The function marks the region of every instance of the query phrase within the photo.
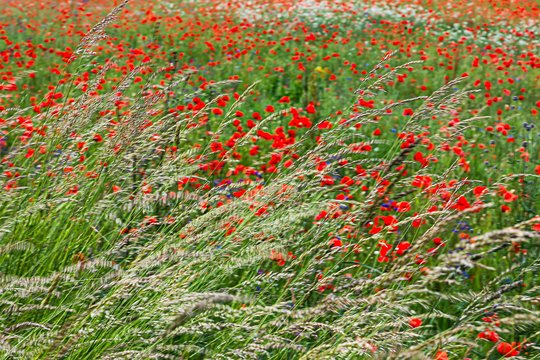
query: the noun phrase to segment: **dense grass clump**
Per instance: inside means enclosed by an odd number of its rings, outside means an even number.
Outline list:
[[[499,82],[478,79],[493,70],[477,63],[478,57],[464,45],[452,57],[455,66],[472,59],[472,68],[432,70],[429,47],[413,55],[411,49],[372,48],[348,55],[346,69],[340,71],[340,52],[357,35],[375,47],[375,30],[366,19],[338,31],[361,8],[339,2],[313,2],[313,14],[292,3],[284,10],[272,2],[252,2],[241,8],[212,2],[205,8],[156,1],[156,10],[124,1],[90,28],[82,18],[72,22],[83,28],[78,32],[64,20],[60,42],[81,36],[79,44],[60,52],[65,64],[51,66],[63,77],[53,85],[55,72],[23,80],[24,89],[9,87],[15,93],[0,103],[2,190],[0,200],[0,357],[8,359],[297,359],[463,359],[538,356],[540,241],[538,145],[535,124],[538,104],[531,97],[501,99],[485,91],[510,91]],[[434,19],[418,5],[396,9],[377,2],[366,17],[381,24],[390,45],[404,35],[428,44],[447,24],[444,16]],[[231,43],[240,32],[249,48],[232,52],[251,57],[235,69],[222,37]],[[188,24],[182,36],[198,38],[192,44],[173,44],[173,21]],[[388,20],[383,18],[397,9],[411,17],[418,12],[418,23]],[[532,70],[519,77],[525,93],[538,77],[531,59]],[[355,72],[357,78],[346,80],[351,61],[365,61],[371,67]],[[330,41],[316,42],[327,35],[332,20],[339,24]],[[500,48],[519,57],[526,48],[504,46]],[[408,77],[423,79],[423,85],[403,84]],[[273,39],[266,60],[259,51],[269,44],[266,38]],[[286,51],[279,41],[305,48]],[[5,33],[22,42],[19,33],[9,27]],[[43,57],[35,60],[44,70],[51,59]],[[272,24],[258,5],[276,16]],[[43,99],[31,98],[24,90],[35,90]],[[500,102],[515,114],[498,112]],[[330,56],[319,66],[316,57]]]

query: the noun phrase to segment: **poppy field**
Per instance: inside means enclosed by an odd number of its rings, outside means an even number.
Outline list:
[[[1,1],[0,7],[0,359],[540,359],[540,4],[533,0],[397,0],[257,0],[245,1],[117,0]]]

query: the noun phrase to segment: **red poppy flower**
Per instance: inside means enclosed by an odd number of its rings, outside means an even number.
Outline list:
[[[471,207],[470,203],[468,201],[464,196],[460,196],[454,206],[451,207],[459,211],[461,211],[465,210]]]
[[[478,338],[487,340],[493,342],[498,342],[499,340],[499,336],[496,332],[487,330],[478,334]]]
[[[412,116],[414,113],[412,109],[410,108],[405,108],[403,111],[403,116]]]
[[[486,193],[488,192],[487,187],[483,186],[478,186],[473,189],[473,194],[474,192],[475,197],[480,197]]]
[[[334,239],[331,239],[329,244],[330,244],[331,247],[341,247],[343,244],[341,240],[337,238],[332,238]]]
[[[434,360],[449,360],[448,353],[444,351],[439,350],[436,354]]]
[[[411,206],[409,202],[403,201],[405,202],[401,202],[397,203],[397,211],[401,213],[402,212],[406,212],[411,210]]]
[[[411,245],[410,243],[406,241],[401,241],[396,247],[396,251],[398,255],[403,255],[406,251],[408,249],[412,246]]]
[[[392,247],[392,246],[385,241],[387,240],[381,240],[378,245],[380,248],[378,260],[378,262],[389,262],[390,258],[386,255],[391,251]]]
[[[288,96],[284,96],[277,102],[282,103],[290,103],[290,100]]]
[[[422,320],[418,318],[412,318],[409,320],[409,324],[412,328],[416,328],[422,325]]]
[[[516,345],[516,343],[512,343],[512,344],[506,342],[502,342],[497,345],[497,351],[502,355],[507,358],[512,357],[519,355],[519,345]]]
[[[25,158],[29,158],[33,156],[35,151],[33,150],[35,149],[29,148],[27,151],[26,156],[25,154]]]

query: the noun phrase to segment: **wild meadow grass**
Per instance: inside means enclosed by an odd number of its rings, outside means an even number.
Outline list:
[[[57,4],[58,22],[35,26],[31,16],[40,5],[28,4],[26,21],[17,4],[5,5],[1,34],[10,48],[4,53],[0,109],[1,151],[0,242],[0,357],[8,359],[458,359],[538,358],[540,225],[538,188],[540,184],[537,102],[538,61],[527,43],[506,44],[497,38],[500,28],[519,38],[536,31],[519,12],[504,25],[497,16],[510,14],[494,6],[490,26],[482,24],[473,38],[452,40],[444,49],[436,44],[472,26],[423,11],[429,4],[356,3],[313,1],[309,7],[287,2],[180,4],[175,2],[93,4]],[[18,67],[20,44],[48,44],[61,42]],[[450,1],[457,11],[468,9]]]

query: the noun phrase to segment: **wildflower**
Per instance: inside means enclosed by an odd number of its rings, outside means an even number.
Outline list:
[[[284,96],[277,102],[280,103],[290,103],[290,98],[288,96]]]
[[[440,350],[438,350],[435,356],[434,360],[449,360],[448,353],[444,351]]]
[[[343,245],[342,241],[338,238],[334,238],[330,240],[330,246],[333,247],[341,247]]]
[[[493,331],[486,330],[480,333],[479,333],[477,337],[480,339],[484,339],[493,342],[498,342],[499,340],[499,335],[494,331]]]
[[[30,148],[27,151],[26,156],[25,154],[25,158],[31,158],[34,154],[35,150],[34,152],[34,149]]]
[[[411,246],[411,244],[410,243],[406,241],[401,241],[396,247],[396,251],[398,255],[403,255]]]
[[[478,198],[487,193],[487,187],[483,186],[476,186],[473,190],[473,194]]]
[[[497,345],[497,351],[503,356],[507,358],[512,357],[519,355],[520,344],[518,343],[513,342],[513,343],[502,342]]]
[[[405,202],[401,202],[397,203],[397,211],[401,213],[402,212],[406,212],[411,210],[411,206],[409,202],[403,201]]]
[[[432,180],[430,176],[425,176],[417,175],[412,182],[412,186],[420,188],[426,188],[430,186],[432,182]]]
[[[392,247],[392,246],[385,241],[387,240],[381,240],[378,245],[380,248],[378,260],[378,262],[389,262],[390,258],[386,255],[391,251]]]
[[[460,196],[457,201],[457,202],[451,207],[459,211],[462,211],[467,209],[471,207],[470,203],[467,200],[464,196]]]
[[[327,68],[322,68],[321,66],[317,66],[314,70],[319,73],[322,74],[326,74],[330,73],[330,70]]]
[[[264,206],[260,208],[255,212],[256,217],[257,216],[261,216],[267,212],[267,208],[268,207]]]
[[[422,325],[422,320],[418,318],[412,318],[409,320],[409,324],[412,328],[416,328]]]
[[[280,266],[284,266],[286,264],[286,260],[284,255],[281,253],[274,250],[271,250],[271,252],[270,259],[277,262],[276,263]]]
[[[403,116],[412,116],[414,113],[412,109],[410,108],[405,108],[403,111]]]
[[[435,245],[444,247],[445,245],[445,244],[442,240],[442,239],[438,237],[433,239],[433,242]]]

